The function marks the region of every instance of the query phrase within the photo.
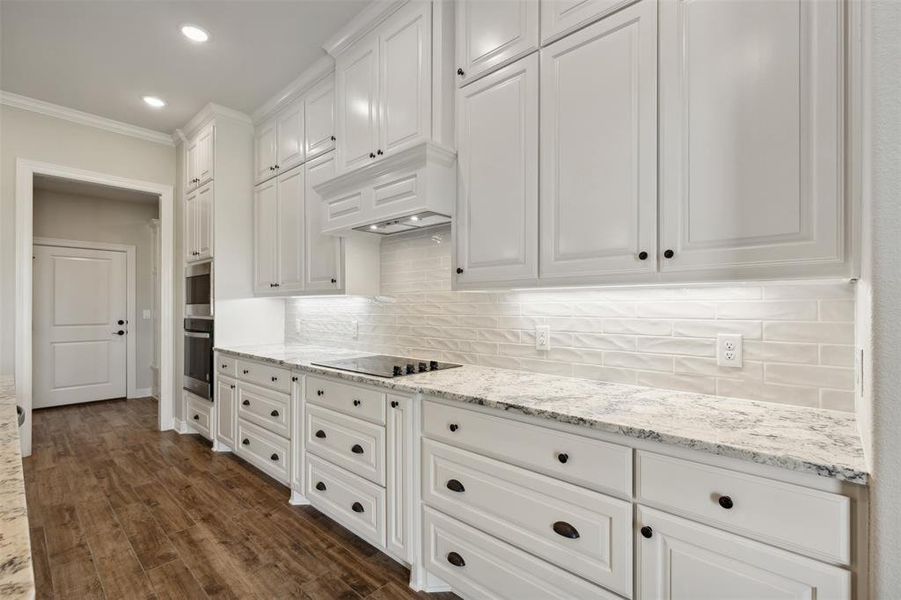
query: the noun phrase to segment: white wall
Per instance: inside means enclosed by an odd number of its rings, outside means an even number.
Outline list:
[[[870,462],[873,470],[871,490],[871,598],[901,598],[901,511],[898,506],[901,496],[901,242],[901,92],[901,3],[896,0],[877,0],[872,3],[870,48],[866,60],[870,69],[869,136],[869,162],[865,171],[865,200],[871,204],[871,217],[867,223],[870,230],[871,260],[861,275],[867,280],[872,295],[871,336],[871,369],[864,371],[864,396],[859,408],[862,425],[872,427]]]
[[[152,385],[151,365],[153,361],[153,319],[142,319],[142,311],[153,307],[152,261],[153,257],[152,240],[150,225],[152,220],[158,217],[158,203],[144,203],[87,197],[36,189],[33,198],[34,213],[33,236],[94,242],[104,242],[135,245],[136,252],[135,294],[136,298],[135,315],[136,322],[130,324],[129,335],[136,336],[136,385],[138,389],[150,389]]]
[[[15,367],[15,185],[16,162],[18,157],[168,185],[175,184],[175,148],[7,106],[0,106],[0,279],[3,283],[0,287],[0,374],[13,374]]]

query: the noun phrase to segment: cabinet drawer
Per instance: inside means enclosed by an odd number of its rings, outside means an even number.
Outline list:
[[[586,487],[624,497],[631,497],[632,479],[632,449],[573,434],[558,431],[505,418],[429,401],[423,401],[423,431],[425,436],[480,453]]]
[[[312,376],[306,376],[306,398],[307,402],[320,405],[330,409],[381,425],[385,425],[386,419],[385,393],[374,389],[352,385],[324,378]]]
[[[366,540],[380,548],[385,548],[385,508],[386,496],[384,488],[378,486],[312,455],[307,453],[305,485],[305,495],[312,505]]]
[[[630,596],[632,585],[632,504],[469,452],[426,439],[423,444],[424,483],[422,501],[452,516],[623,595]]]
[[[216,369],[218,373],[232,377],[237,377],[237,360],[233,357],[221,354],[217,354],[216,359]]]
[[[637,495],[639,502],[671,511],[732,532],[756,538],[782,547],[829,561],[848,564],[850,560],[850,498],[843,496],[639,450],[637,464]]]
[[[236,451],[238,455],[279,481],[286,484],[289,480],[290,441],[272,433],[239,417],[237,428],[237,443]]]
[[[307,450],[360,476],[380,485],[385,486],[385,428],[317,406],[307,405],[305,415],[305,441]]]
[[[187,394],[187,401],[186,405],[187,409],[186,421],[191,428],[204,437],[211,440],[212,439],[210,426],[211,422],[212,405],[209,401]]]
[[[599,599],[613,600],[619,597],[576,576],[432,509],[425,507],[424,512],[424,555],[427,570],[451,585],[454,591],[467,598],[492,599]]]
[[[251,361],[247,361],[239,359],[237,362],[237,375],[240,380],[252,383],[280,391],[284,393],[290,393],[291,389],[291,375],[290,370],[282,368]]]
[[[238,383],[238,413],[240,417],[264,428],[285,438],[290,438],[290,417],[291,405],[290,396],[247,383]]]

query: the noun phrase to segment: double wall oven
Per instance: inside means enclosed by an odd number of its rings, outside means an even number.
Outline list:
[[[213,275],[211,262],[188,265],[185,270],[185,308],[184,331],[184,371],[183,388],[198,396],[212,401],[214,324],[213,317]]]

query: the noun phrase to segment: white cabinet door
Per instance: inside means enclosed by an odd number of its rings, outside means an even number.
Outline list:
[[[359,44],[350,51],[340,56],[336,64],[337,128],[337,166],[340,173],[368,164],[375,158],[378,142],[378,45],[376,40],[366,44]]]
[[[217,374],[217,380],[215,400],[216,422],[216,439],[235,450],[236,411],[236,382],[226,377]]]
[[[812,599],[846,600],[851,598],[851,574],[846,570],[641,506],[637,514],[639,533],[636,541],[638,577],[637,600],[661,599],[684,600],[731,598],[770,600],[791,600]]]
[[[458,189],[458,202],[456,218],[457,284],[534,282],[538,274],[538,58],[536,53],[457,91]]]
[[[539,2],[535,0],[460,0],[456,6],[456,51],[458,84],[463,85],[538,48],[539,44]]]
[[[276,117],[276,155],[275,166],[278,173],[284,173],[293,167],[302,163],[304,159],[304,107],[302,99],[282,110]]]
[[[255,183],[260,183],[269,179],[276,174],[275,168],[276,160],[276,119],[271,119],[258,126],[255,131],[254,146],[255,150],[254,169],[254,173]]]
[[[844,205],[842,193],[842,2],[795,0],[778,1],[738,0],[729,2],[668,1],[659,3],[661,179],[660,183],[662,271],[709,271],[718,277],[796,275],[844,273]]]
[[[298,167],[289,172],[284,173],[277,178],[277,190],[278,216],[277,220],[278,266],[278,292],[299,291],[303,289],[304,277],[304,213],[305,171],[303,167]]]
[[[412,518],[410,502],[413,494],[413,445],[414,441],[413,424],[412,398],[404,396],[388,394],[387,426],[387,467],[386,488],[387,492],[386,547],[388,552],[410,563],[410,537],[412,533]]]
[[[213,182],[210,182],[197,190],[194,212],[196,223],[196,258],[199,260],[209,259],[213,256],[214,214],[214,191]]]
[[[185,191],[187,192],[196,189],[198,186],[197,174],[198,160],[198,146],[196,138],[187,142],[185,148]]]
[[[197,189],[186,194],[184,201],[184,229],[183,236],[185,261],[190,263],[198,260],[197,255],[197,218],[196,214],[197,198]]]
[[[278,271],[277,258],[277,245],[278,193],[276,180],[271,180],[257,186],[254,191],[254,291],[260,293],[267,293],[275,291]]]
[[[196,153],[196,157],[194,169],[194,175],[197,179],[197,185],[200,186],[212,180],[214,171],[214,156],[215,126],[211,123],[199,132],[195,138]]]
[[[634,0],[540,0],[541,24],[541,44],[546,44],[619,9],[624,6],[634,2]]]
[[[314,87],[305,95],[304,102],[305,124],[305,153],[308,160],[333,149],[335,145],[335,87],[334,76],[332,74]]]
[[[305,250],[304,289],[309,292],[316,291],[333,291],[342,287],[341,250],[342,241],[338,237],[322,234],[322,214],[325,209],[320,197],[314,190],[314,186],[333,177],[335,173],[335,153],[329,153],[316,158],[306,163],[305,223]]]
[[[541,113],[540,276],[544,281],[569,280],[577,283],[633,273],[655,271],[657,194],[656,69],[656,2],[645,0],[541,49]]]
[[[380,156],[421,141],[429,136],[431,120],[431,58],[430,3],[410,3],[380,27],[379,42],[379,139],[376,155]]]

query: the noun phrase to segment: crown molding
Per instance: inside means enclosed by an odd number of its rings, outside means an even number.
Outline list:
[[[176,145],[180,141],[186,141],[186,138],[191,136],[201,127],[211,120],[219,118],[227,118],[237,122],[252,125],[253,123],[250,117],[246,114],[236,110],[213,103],[208,103],[186,124],[182,127],[175,130],[173,137],[177,140]]]
[[[329,56],[323,56],[314,63],[295,79],[253,112],[251,116],[254,123],[258,123],[276,112],[300,96],[325,77],[334,72],[334,59]]]
[[[356,42],[363,38],[386,19],[411,0],[375,0],[369,4],[340,30],[323,44],[323,49],[329,54],[336,57]]]
[[[174,145],[171,135],[166,133],[148,129],[55,104],[13,93],[0,90],[0,104],[49,116],[92,127],[157,143],[170,146]]]

